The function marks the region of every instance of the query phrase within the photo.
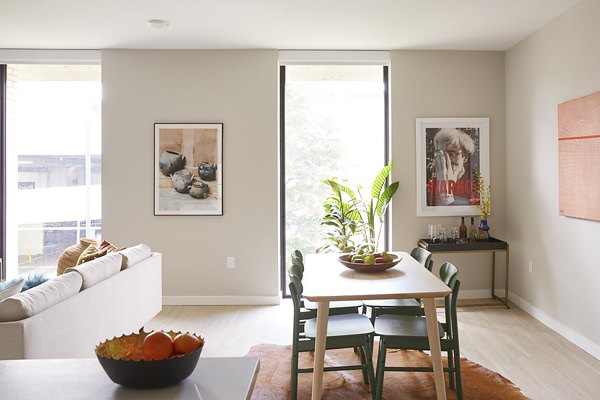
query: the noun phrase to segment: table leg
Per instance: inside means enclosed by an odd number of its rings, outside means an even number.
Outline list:
[[[496,252],[492,251],[492,298],[497,298],[497,296],[495,294],[495,268]]]
[[[322,392],[323,373],[327,331],[329,308],[329,301],[318,302],[317,317],[317,327],[315,347],[314,360],[313,382],[312,389],[312,400],[320,400]]]
[[[443,366],[441,358],[441,349],[439,337],[439,332],[437,320],[437,316],[434,298],[423,298],[422,300],[424,305],[427,327],[428,336],[432,360],[434,377],[437,397],[438,400],[445,400],[446,397]]]
[[[505,305],[508,310],[509,306],[508,300],[509,288],[509,246],[507,243],[507,246],[505,254],[506,257],[505,262]]]

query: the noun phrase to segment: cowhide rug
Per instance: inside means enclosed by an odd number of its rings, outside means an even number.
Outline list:
[[[291,346],[261,344],[251,348],[247,356],[260,356],[260,369],[252,396],[252,400],[284,400],[290,398]],[[464,400],[525,400],[529,399],[513,383],[499,374],[464,358],[461,361]],[[383,400],[418,400],[435,399],[435,387],[432,373],[414,372],[386,372],[384,382]],[[370,388],[363,383],[361,371],[325,372],[323,386],[323,400],[370,400]],[[386,365],[418,365],[431,366],[429,354],[418,351],[388,350]],[[356,362],[358,356],[351,349],[327,350],[325,361],[326,365],[342,365]],[[311,397],[312,373],[300,373],[298,384],[298,400],[309,400]],[[309,367],[313,362],[313,353],[300,353],[300,366]],[[448,387],[448,374],[445,373],[447,398],[456,400],[456,391]],[[446,357],[442,358],[446,366]]]

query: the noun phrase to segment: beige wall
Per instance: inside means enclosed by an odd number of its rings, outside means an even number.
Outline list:
[[[142,241],[163,254],[163,291],[167,303],[172,301],[171,296],[179,296],[177,303],[240,303],[277,301],[279,292],[278,281],[278,75],[277,52],[270,50],[234,51],[176,51],[108,50],[102,52],[103,106],[103,237],[116,244],[133,245]],[[224,122],[223,149],[224,216],[153,216],[154,126],[155,122]],[[235,257],[236,269],[226,269],[227,256]]]
[[[557,120],[557,104],[600,90],[600,53],[598,45],[600,5],[599,1],[583,1],[508,51],[506,56],[507,146],[507,218],[506,231],[511,244],[511,285],[520,306],[600,359],[600,321],[597,317],[600,306],[600,222],[559,216]],[[533,263],[533,273],[529,274],[527,266],[530,259]],[[585,195],[586,188],[581,188],[581,196]]]
[[[494,237],[505,238],[505,161],[504,52],[450,51],[393,51],[391,57],[391,100],[393,179],[398,179],[401,184],[392,204],[393,225],[393,249],[408,249],[415,246],[418,238],[426,237],[428,223],[442,223],[446,228],[460,225],[460,217],[416,217],[416,148],[415,117],[490,117],[490,182],[493,188],[492,213],[489,218],[490,232]],[[454,255],[446,253],[434,255],[435,271],[445,261],[451,261],[460,268],[461,280],[461,298],[489,297],[491,286],[491,258],[489,254],[470,254]],[[503,294],[504,282],[504,255],[498,255],[497,260],[502,267],[497,273],[497,287]]]

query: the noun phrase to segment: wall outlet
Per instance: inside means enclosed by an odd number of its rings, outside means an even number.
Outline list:
[[[530,274],[533,273],[533,264],[532,260],[529,260],[528,263],[528,271]]]
[[[235,258],[230,256],[228,257],[227,258],[227,268],[230,269],[234,269],[235,267]]]

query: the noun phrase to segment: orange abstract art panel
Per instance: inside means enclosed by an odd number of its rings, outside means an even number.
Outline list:
[[[559,104],[558,109],[558,138],[559,160],[559,206],[561,215],[585,219],[600,221],[600,92]]]

